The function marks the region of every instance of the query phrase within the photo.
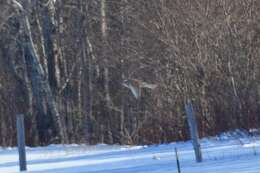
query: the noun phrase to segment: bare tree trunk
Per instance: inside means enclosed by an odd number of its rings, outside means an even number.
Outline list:
[[[46,49],[44,43],[43,29],[41,25],[40,17],[41,13],[40,6],[40,2],[38,1],[37,0],[35,10],[37,11],[36,14],[35,18],[36,18],[37,27],[40,37],[40,47],[39,52],[41,57],[42,57],[40,61],[41,61],[45,75],[48,79],[48,65]]]
[[[89,141],[90,139],[91,133],[93,133],[93,124],[92,124],[94,119],[93,116],[93,107],[92,109],[93,101],[93,95],[92,97],[93,91],[92,77],[93,75],[92,60],[93,52],[91,44],[87,36],[86,37],[87,41],[88,55],[89,55],[87,59],[85,59],[85,63],[83,64],[87,64],[87,81],[86,94],[87,98],[86,103],[86,110],[85,121],[86,137]],[[86,47],[84,44],[82,45]]]
[[[78,69],[77,84],[77,109],[78,115],[81,119],[82,118],[83,112],[82,106],[83,102],[82,100],[83,95],[82,91],[83,79],[83,66],[86,64],[83,64],[87,58],[86,53],[85,34],[84,17],[86,11],[85,9],[86,4],[84,4],[82,0],[78,0],[78,7],[81,13],[77,17],[77,26],[79,29],[79,33],[78,38],[80,39],[81,45],[81,52],[82,50],[81,56],[75,58],[80,58],[76,61],[79,61],[78,65],[79,65]]]
[[[101,24],[102,42],[102,58],[104,74],[104,88],[105,96],[106,108],[105,110],[107,115],[107,122],[108,122],[105,127],[107,132],[107,139],[106,137],[108,143],[112,143],[111,142],[112,137],[110,133],[111,131],[109,124],[109,122],[111,122],[110,112],[110,108],[113,104],[111,103],[111,99],[109,87],[109,79],[110,81],[109,72],[109,64],[110,62],[108,60],[108,45],[107,20],[107,0],[101,0],[100,8],[101,18]]]
[[[126,142],[125,137],[125,99],[126,99],[123,92],[121,94],[121,100],[120,115],[119,121],[120,119],[119,125],[120,123],[119,127],[120,143],[124,144]],[[125,39],[126,35],[125,36],[126,28],[126,15],[125,10],[128,2],[126,1],[128,0],[123,0],[121,1],[120,16],[121,14],[120,20],[121,18],[122,35],[120,39],[121,39],[121,47],[125,47],[126,45]],[[122,55],[122,59],[120,59],[121,67],[121,80],[125,79],[124,68],[124,57],[127,56],[127,51],[125,50],[124,52],[123,49],[121,53]]]
[[[105,0],[101,0],[101,29],[103,41],[103,45],[102,56],[104,64],[104,78],[105,98],[106,102],[108,106],[109,107],[111,100],[109,88],[109,70],[107,66],[109,62],[106,54],[108,44],[107,41],[107,7],[107,1]]]
[[[93,133],[93,127],[94,119],[92,113],[93,115],[93,107],[92,109],[93,103],[93,86],[92,82],[93,74],[93,60],[95,60],[96,59],[93,51],[93,47],[89,37],[89,31],[87,34],[87,21],[88,23],[87,14],[87,6],[88,4],[84,1],[81,0],[81,11],[83,15],[82,18],[82,22],[81,34],[82,60],[81,60],[84,67],[84,69],[82,66],[82,74],[81,78],[84,80],[84,84],[86,84],[84,88],[84,110],[85,108],[84,115],[85,115],[84,119],[85,139],[86,143],[90,143],[91,138]]]
[[[28,115],[31,117],[32,121],[32,128],[30,130],[31,135],[35,137],[33,142],[31,143],[35,144],[39,142],[39,140],[38,131],[36,127],[37,127],[37,118],[34,114],[33,103],[33,93],[31,84],[28,76],[28,72],[26,68],[26,61],[24,53],[22,59],[22,60],[25,67],[24,68],[24,77],[23,77],[25,82],[26,90],[27,88],[28,102]]]
[[[54,117],[54,120],[56,124],[56,127],[62,143],[67,143],[68,141],[67,135],[64,123],[58,110],[49,84],[45,79],[44,72],[42,66],[39,61],[39,57],[34,46],[36,45],[33,42],[29,20],[28,14],[29,8],[28,10],[29,5],[27,0],[23,0],[21,5],[20,3],[15,0],[12,1],[17,4],[17,6],[22,12],[21,19],[22,27],[22,31],[24,34],[24,41],[23,45],[25,49],[28,58],[26,63],[31,67],[32,73],[31,78],[32,76],[32,87],[33,93],[35,97],[45,97],[49,108],[51,112]]]
[[[54,15],[55,11],[54,5],[50,2],[48,6],[45,6],[44,4],[41,15],[42,21],[42,29],[44,45],[47,60],[48,78],[50,85],[54,91],[55,90],[60,86],[60,74],[59,63],[58,65],[60,50],[58,46],[57,39],[57,38],[54,33],[55,21]]]

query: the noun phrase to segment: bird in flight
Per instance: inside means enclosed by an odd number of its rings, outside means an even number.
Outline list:
[[[155,84],[150,84],[140,80],[134,79],[126,79],[128,80],[124,80],[122,85],[127,88],[131,90],[132,93],[136,99],[140,98],[141,94],[141,89],[143,88],[154,89],[158,86]]]

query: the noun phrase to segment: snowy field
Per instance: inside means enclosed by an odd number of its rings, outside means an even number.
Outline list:
[[[78,145],[60,146],[62,145],[52,145],[47,147],[31,148],[27,148],[28,173],[177,173],[174,148],[178,147],[182,173],[220,173],[220,171],[226,173],[260,173],[260,139],[256,138],[248,137],[241,135],[238,137],[228,137],[228,134],[223,136],[206,139],[202,139],[202,150],[204,159],[204,163],[195,163],[192,147],[190,142],[182,142],[162,145],[144,146],[120,146],[98,145],[94,146]],[[15,148],[8,148],[4,149],[0,149],[0,173],[12,173],[19,172],[18,164],[17,151]]]

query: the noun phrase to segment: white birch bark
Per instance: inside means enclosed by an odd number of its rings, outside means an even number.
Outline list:
[[[67,135],[64,123],[60,115],[49,84],[45,79],[43,68],[39,60],[39,57],[34,46],[35,46],[32,37],[28,14],[28,5],[29,5],[27,0],[23,0],[21,4],[15,0],[12,1],[21,12],[20,21],[21,19],[22,29],[23,34],[24,33],[25,37],[23,45],[29,52],[31,57],[30,61],[26,62],[31,66],[33,72],[32,79],[32,89],[35,97],[43,96],[46,97],[47,103],[54,118],[56,125],[57,130],[61,139],[62,144],[63,143],[67,143],[68,141]]]

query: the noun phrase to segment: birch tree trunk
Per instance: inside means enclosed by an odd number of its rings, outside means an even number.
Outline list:
[[[50,3],[47,3],[50,5],[43,5],[43,7],[41,11],[42,25],[42,29],[43,39],[45,51],[47,60],[47,64],[48,78],[50,85],[54,91],[56,89],[60,86],[60,72],[58,64],[60,52],[60,50],[58,47],[57,39],[54,32],[55,24],[55,20],[54,16],[55,10],[54,4]]]
[[[33,94],[36,99],[38,103],[39,109],[42,110],[41,103],[43,100],[42,98],[45,98],[49,109],[54,119],[56,125],[56,129],[60,138],[62,143],[67,143],[68,141],[67,135],[64,123],[62,119],[61,115],[60,115],[49,84],[48,81],[46,81],[44,73],[43,68],[39,60],[39,57],[36,51],[31,32],[31,28],[30,26],[28,14],[29,14],[29,3],[27,0],[23,0],[21,4],[15,0],[12,1],[17,5],[17,7],[22,11],[20,20],[22,25],[22,33],[24,34],[24,38],[23,45],[25,50],[26,62],[29,67],[31,67],[31,74],[32,88]]]

